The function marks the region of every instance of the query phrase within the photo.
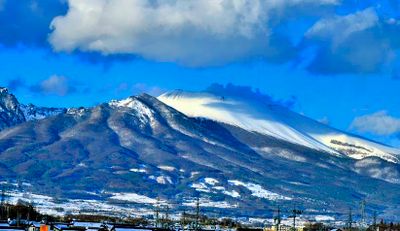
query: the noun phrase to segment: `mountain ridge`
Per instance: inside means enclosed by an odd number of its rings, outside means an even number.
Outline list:
[[[171,205],[172,210],[179,211],[193,207],[198,196],[201,201],[204,212],[217,212],[232,216],[270,216],[277,204],[291,209],[294,202],[302,208],[307,216],[328,215],[339,218],[346,216],[348,207],[365,198],[370,206],[366,213],[371,213],[376,209],[383,217],[396,217],[395,209],[400,197],[400,170],[399,165],[374,156],[358,159],[334,155],[239,127],[204,118],[190,117],[149,95],[143,94],[87,108],[73,108],[45,118],[23,122],[6,128],[0,132],[0,182],[11,186],[22,181],[18,190],[30,193],[37,206],[48,211],[75,212],[77,207],[84,211],[80,204],[98,213],[126,212],[127,208],[140,214],[146,211],[151,214],[157,197]],[[19,191],[13,191],[11,197],[18,195]]]
[[[0,87],[0,130],[9,127],[28,121],[41,119],[64,112],[68,109],[63,108],[43,107],[39,107],[32,104],[21,104],[13,94],[9,93],[8,89],[4,87]]]

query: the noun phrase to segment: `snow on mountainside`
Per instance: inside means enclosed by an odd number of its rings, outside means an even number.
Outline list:
[[[0,130],[9,127],[28,121],[43,119],[52,116],[62,113],[66,111],[66,109],[60,108],[54,108],[38,107],[32,104],[25,105],[18,102],[18,101],[14,95],[9,93],[8,89],[0,86]]]
[[[263,105],[253,108],[236,100],[206,95],[226,111],[216,110],[215,114],[226,113],[227,118],[218,118],[223,121],[228,118],[242,126],[253,126],[249,129],[207,119],[189,117],[151,96],[144,94],[87,108],[73,108],[57,115],[26,122],[22,110],[8,93],[0,98],[7,115],[21,115],[21,122],[0,131],[0,182],[11,188],[15,199],[31,198],[23,193],[30,194],[35,204],[41,209],[68,212],[111,212],[125,215],[128,209],[137,212],[152,211],[157,198],[170,204],[174,211],[180,212],[194,206],[198,197],[203,211],[226,216],[242,216],[265,217],[279,204],[283,208],[292,208],[294,203],[301,205],[308,216],[322,215],[340,217],[346,217],[350,204],[366,198],[371,208],[377,208],[380,217],[397,217],[396,207],[400,202],[400,165],[375,157],[370,157],[360,160],[348,158],[303,131],[308,127],[316,129],[312,121],[285,110],[279,111],[274,107],[263,109]],[[269,134],[251,131],[261,125],[271,129]],[[303,122],[304,128],[290,126],[288,122],[297,123],[297,119]],[[285,136],[295,139],[304,146],[284,141]],[[187,106],[199,107],[192,99]],[[268,111],[271,121],[264,122]],[[213,113],[214,108],[206,109],[205,113]],[[272,118],[276,123],[279,129],[272,126]],[[276,133],[280,135],[280,140],[274,137]],[[235,106],[229,108],[224,103]]]
[[[66,109],[62,108],[52,108],[42,107],[38,107],[32,104],[25,105],[21,104],[20,107],[24,115],[26,121],[29,121],[42,119],[62,113],[66,112]]]
[[[252,99],[241,98],[236,96],[217,95],[217,94],[205,92],[186,92],[179,90],[170,92],[166,93],[158,97],[159,100],[166,104],[190,117],[201,117],[233,125],[247,130],[256,132],[277,138],[286,141],[304,146],[317,150],[328,152],[334,155],[339,156],[345,155],[355,159],[361,159],[367,157],[375,156],[391,162],[400,163],[400,150],[377,143],[336,129],[328,126],[291,111],[281,106]]]
[[[20,110],[20,105],[14,95],[8,93],[8,90],[5,88],[0,88],[0,130],[21,123],[25,121],[25,118],[21,109]]]

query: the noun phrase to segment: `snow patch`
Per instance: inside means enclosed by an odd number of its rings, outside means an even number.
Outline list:
[[[192,172],[191,171],[190,178],[192,178],[200,174],[200,172],[196,171]]]
[[[157,166],[158,168],[162,170],[171,172],[176,170],[176,168],[172,166],[162,165],[161,166]]]
[[[212,185],[213,186],[219,183],[220,182],[216,179],[208,177],[206,177],[205,179],[204,177],[204,182],[209,185]]]
[[[173,182],[171,178],[172,177],[166,176],[162,176],[164,175],[158,176],[150,175],[152,176],[147,177],[150,179],[155,181],[159,184],[173,184]]]
[[[77,165],[77,166],[87,168],[87,165],[84,163],[82,162]]]
[[[144,104],[139,100],[135,97],[129,97],[129,98],[122,100],[113,100],[108,104],[112,107],[119,108],[124,108],[133,109],[138,117],[142,126],[143,125],[149,124],[153,125],[155,120],[154,115],[154,111]]]
[[[240,196],[240,194],[236,191],[235,190],[229,191],[223,190],[222,193],[224,193],[226,195],[230,196],[234,198],[239,198]]]
[[[236,191],[235,190],[229,191],[226,190],[225,187],[221,186],[215,186],[212,188],[221,192],[226,195],[230,196],[234,198],[239,198],[240,196],[240,194]]]
[[[204,198],[200,198],[199,201],[199,206],[202,207],[223,208],[221,209],[224,209],[235,208],[239,206],[236,204],[232,204],[225,201],[212,201]],[[191,200],[181,203],[185,206],[192,207],[196,207],[197,205],[197,201],[195,200]]]
[[[228,182],[233,185],[237,186],[241,186],[245,187],[253,193],[250,195],[257,197],[266,199],[271,200],[292,200],[292,198],[288,197],[269,191],[265,189],[260,185],[252,183],[246,183],[236,180],[229,180]]]
[[[192,188],[196,189],[196,191],[205,192],[210,192],[210,190],[205,183],[201,182],[199,183],[193,183],[189,186]]]
[[[331,216],[323,215],[317,215],[316,214],[315,219],[317,222],[328,221],[335,221],[335,218]]]
[[[145,173],[148,171],[146,169],[140,168],[132,168],[128,171],[139,173]]]
[[[24,116],[27,121],[38,120],[40,120],[48,117],[57,115],[62,113],[65,112],[65,109],[61,108],[53,108],[37,107],[31,104],[26,105],[22,105],[21,103],[20,107],[21,111],[22,111]]]
[[[171,177],[167,176],[160,176],[156,177],[156,179],[157,183],[162,184],[173,184],[172,179],[171,181]]]
[[[134,193],[113,193],[113,196],[110,197],[110,199],[118,200],[122,201],[126,201],[131,202],[143,204],[156,204],[157,202],[157,200],[143,195],[141,195]]]

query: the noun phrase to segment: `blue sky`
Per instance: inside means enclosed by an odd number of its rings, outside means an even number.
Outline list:
[[[22,102],[55,107],[90,106],[103,102],[145,92],[156,96],[163,92],[174,89],[201,91],[214,83],[252,87],[276,99],[293,101],[293,110],[341,129],[389,144],[400,147],[400,66],[398,55],[400,48],[400,4],[397,0],[377,1],[311,0],[299,1],[215,0],[193,1],[170,0],[166,1],[150,0],[90,0],[86,1],[70,0],[0,0],[0,85],[8,87]]]

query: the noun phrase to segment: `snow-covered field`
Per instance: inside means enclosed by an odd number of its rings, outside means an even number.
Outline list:
[[[67,214],[90,213],[109,215],[116,215],[120,216],[124,214],[127,216],[148,214],[152,214],[152,210],[144,208],[133,208],[129,206],[119,205],[112,204],[105,201],[72,199],[67,199],[59,200],[48,196],[37,194],[20,192],[16,191],[11,191],[7,193],[7,203],[15,204],[19,201],[30,203],[39,211],[44,214],[53,215],[59,216]],[[120,198],[132,200],[135,198],[137,200],[142,199],[145,201],[140,203],[152,202],[152,200],[139,195],[122,195],[118,194],[113,196]]]
[[[6,194],[8,203],[16,204],[18,201],[22,201],[33,204],[35,208],[44,214],[61,216],[67,214],[76,214],[80,213],[93,214],[99,214],[126,217],[138,217],[150,215],[154,215],[154,206],[163,205],[174,206],[163,200],[159,200],[134,193],[112,193],[109,199],[124,202],[122,203],[109,203],[109,201],[85,200],[74,199],[72,200],[60,200],[44,195],[14,191],[11,191]],[[241,186],[246,187],[253,192],[255,196],[264,198],[275,199],[288,199],[261,188],[255,184],[242,182],[234,180],[230,183]],[[224,201],[214,201],[209,197],[203,197],[199,199],[199,205],[201,208],[232,209],[238,208],[238,204]],[[315,221],[329,223],[335,223],[339,222],[332,216],[320,214],[322,215],[304,216],[299,216],[297,222],[299,227],[310,221]],[[248,217],[244,223],[251,224],[258,223],[269,224],[273,224],[273,219],[260,218],[254,217]],[[193,209],[197,206],[197,198],[186,198],[182,204]],[[292,218],[282,219],[282,225],[291,225]],[[171,216],[179,220],[180,212],[172,212]],[[129,203],[139,204],[144,206],[133,206]]]

